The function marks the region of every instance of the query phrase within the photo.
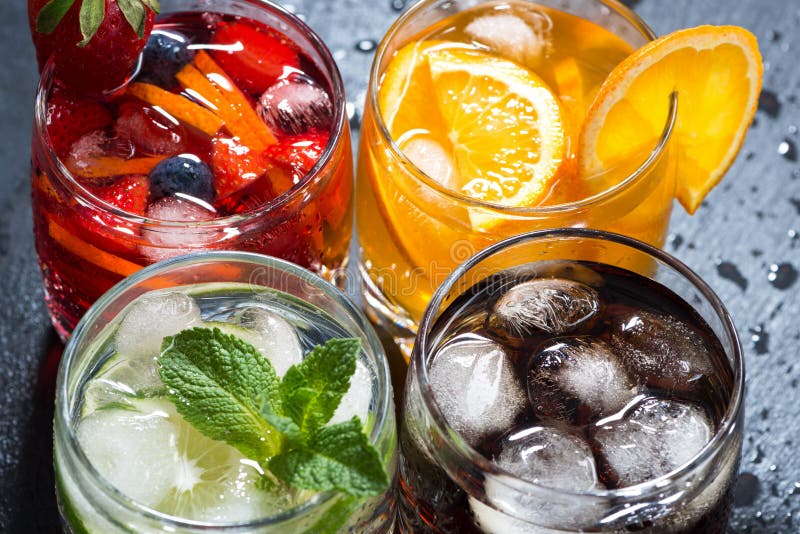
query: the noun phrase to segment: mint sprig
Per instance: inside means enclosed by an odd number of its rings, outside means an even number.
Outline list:
[[[389,479],[379,454],[364,432],[362,423],[357,417],[345,422],[326,426],[350,386],[360,348],[360,339],[333,339],[313,349],[300,364],[291,367],[282,380],[278,379],[272,366],[254,347],[233,335],[224,334],[218,329],[194,328],[165,339],[159,359],[161,376],[179,413],[200,432],[211,438],[229,443],[251,459],[256,460],[277,479],[291,487],[323,491],[335,490],[359,497],[379,494],[389,487]]]

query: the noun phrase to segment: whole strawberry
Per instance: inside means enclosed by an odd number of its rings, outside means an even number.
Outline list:
[[[74,91],[93,94],[108,92],[121,86],[134,74],[141,53],[152,29],[154,18],[159,9],[158,0],[29,0],[28,8],[30,25],[40,70],[44,67],[49,59],[53,57],[56,77]]]

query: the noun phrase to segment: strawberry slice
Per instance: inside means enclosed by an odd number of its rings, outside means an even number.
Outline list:
[[[216,137],[212,140],[211,165],[214,175],[214,186],[218,199],[224,199],[246,187],[263,175],[270,165],[263,152],[259,153],[240,143],[239,138]]]
[[[137,252],[137,241],[140,237],[139,225],[125,220],[110,213],[89,207],[82,207],[76,215],[69,218],[68,223],[76,237],[102,250],[112,254],[130,257]],[[91,192],[99,198],[131,214],[144,216],[147,205],[147,200],[149,191],[148,178],[144,175],[129,175],[118,178],[110,185],[90,187]]]
[[[55,76],[73,90],[84,93],[97,94],[108,92],[121,86],[134,74],[139,57],[152,30],[155,15],[159,9],[158,0],[29,0],[28,7],[29,21],[40,70],[44,68],[52,55],[54,62]]]
[[[48,99],[46,120],[47,130],[53,147],[57,155],[63,159],[68,155],[73,144],[86,134],[109,127],[113,119],[111,112],[100,102],[81,97],[64,89],[54,87]]]
[[[292,173],[294,184],[302,179],[313,167],[321,156],[328,142],[329,136],[328,132],[312,132],[304,134],[286,137],[277,144],[270,146],[266,151],[267,156],[276,164]]]
[[[234,50],[213,50],[213,57],[241,88],[252,95],[259,95],[273,84],[283,73],[286,67],[299,68],[299,56],[292,43],[282,34],[270,28],[252,25],[246,22],[235,22],[223,26],[215,32],[212,41],[214,45],[237,45]]]
[[[113,184],[94,188],[93,193],[99,198],[129,213],[140,215],[144,215],[147,207],[149,189],[148,178],[144,175],[129,175],[116,180]]]

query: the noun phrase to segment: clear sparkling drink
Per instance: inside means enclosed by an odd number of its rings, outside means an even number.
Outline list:
[[[87,325],[67,350],[60,386],[55,449],[57,484],[62,514],[69,527],[78,532],[112,532],[132,530],[225,531],[239,525],[249,532],[353,532],[389,528],[395,518],[390,490],[367,497],[297,488],[274,479],[262,458],[247,456],[229,440],[212,439],[181,410],[161,373],[164,339],[192,329],[214,329],[254,346],[257,357],[268,359],[278,378],[283,379],[293,366],[299,366],[315,348],[333,339],[362,338],[362,343],[348,387],[327,425],[342,424],[357,416],[391,478],[395,444],[394,416],[384,355],[358,315],[348,319],[346,301],[336,302],[326,293],[334,288],[313,286],[320,281],[287,264],[259,266],[248,256],[229,263],[207,262],[205,283],[176,285],[148,291],[134,299],[135,294],[163,283],[163,269],[106,300],[99,312],[115,315],[108,324]],[[190,259],[171,269],[194,279],[199,271]],[[208,375],[221,383],[225,368]],[[245,275],[247,282],[224,280]],[[205,398],[220,402],[211,392]]]

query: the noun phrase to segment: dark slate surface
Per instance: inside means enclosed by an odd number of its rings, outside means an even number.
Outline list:
[[[720,0],[628,1],[660,33],[703,23],[744,25],[758,35],[766,64],[762,107],[736,164],[694,217],[687,217],[678,207],[673,218],[668,249],[699,272],[721,296],[734,316],[745,347],[748,368],[746,441],[731,532],[800,532],[800,400],[800,324],[800,285],[796,282],[800,259],[800,173],[795,146],[798,142],[800,73],[795,56],[800,50],[797,28],[800,23],[800,4],[793,0],[739,0],[735,2]],[[36,77],[23,0],[0,1],[0,221],[0,393],[0,530],[7,532],[50,532],[58,530],[50,452],[54,375],[61,348],[48,324],[33,246],[29,200],[28,166],[33,93]],[[328,43],[342,69],[357,123],[374,45],[404,6],[402,0],[297,0],[289,7],[309,22]]]

